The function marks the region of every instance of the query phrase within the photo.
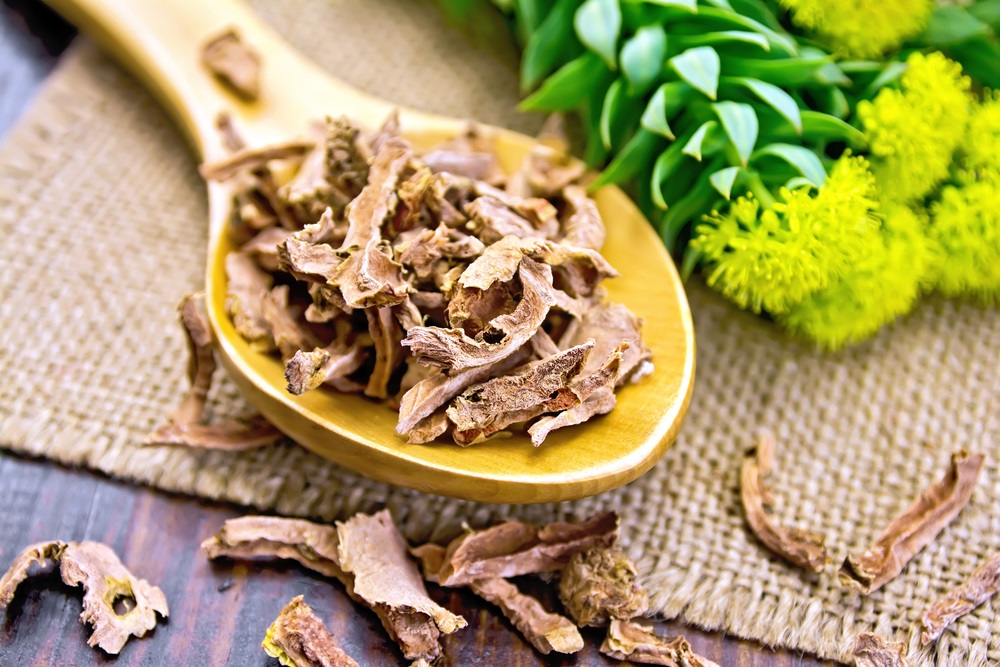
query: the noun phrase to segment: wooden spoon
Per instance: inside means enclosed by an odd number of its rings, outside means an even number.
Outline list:
[[[462,448],[449,444],[407,445],[393,432],[398,416],[391,409],[358,396],[319,390],[297,397],[286,392],[282,366],[276,358],[254,352],[235,330],[225,310],[226,290],[224,258],[234,245],[225,232],[231,200],[223,186],[209,184],[210,239],[206,279],[209,320],[218,338],[221,361],[241,391],[271,422],[296,441],[319,454],[370,477],[427,492],[480,501],[515,503],[560,501],[592,495],[628,483],[650,468],[676,437],[692,392],[695,353],[691,316],[677,271],[656,234],[627,196],[614,186],[601,189],[595,197],[608,229],[604,255],[623,275],[606,283],[610,300],[622,302],[645,320],[643,336],[654,355],[655,373],[622,389],[614,412],[585,424],[556,431],[537,449],[522,435]],[[201,158],[207,162],[225,155],[213,123],[218,112],[228,110],[251,146],[302,136],[310,121],[341,113],[368,127],[377,127],[394,107],[341,82],[300,55],[238,0],[47,0],[56,9],[94,37],[156,93],[189,136]],[[219,85],[200,65],[201,46],[230,27],[262,57],[261,99],[247,104]],[[419,150],[444,141],[464,129],[465,121],[437,116],[399,108],[402,132]],[[502,168],[514,171],[535,142],[527,136],[492,127]],[[344,26],[329,26],[332,31],[350,29]]]

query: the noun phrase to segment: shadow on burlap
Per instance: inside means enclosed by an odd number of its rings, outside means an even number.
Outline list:
[[[138,447],[141,439],[176,404],[185,387],[186,352],[174,310],[182,295],[201,288],[206,232],[205,192],[179,133],[136,83],[84,42],[70,52],[0,151],[0,440],[3,446],[170,490],[327,520],[386,504],[413,540],[440,539],[453,535],[462,520],[481,525],[505,516],[540,521],[614,508],[623,515],[623,543],[639,564],[657,611],[697,625],[841,660],[853,634],[870,629],[910,642],[915,664],[978,665],[1000,661],[1000,638],[993,633],[994,607],[988,603],[952,625],[931,654],[917,648],[915,624],[925,607],[1000,547],[1000,451],[1000,313],[960,302],[931,299],[893,329],[850,351],[825,356],[784,337],[765,321],[735,310],[696,281],[689,287],[698,340],[698,378],[689,416],[678,442],[646,476],[624,488],[590,499],[556,505],[500,506],[450,500],[373,482],[289,444],[241,454]],[[540,122],[513,112],[518,89],[511,61],[468,45],[423,3],[379,0],[399,18],[389,19],[371,1],[255,3],[268,21],[339,76],[399,104],[531,130]],[[946,469],[951,450],[961,447],[986,451],[988,466],[968,508],[897,579],[866,599],[838,587],[832,566],[819,577],[805,575],[770,556],[746,531],[737,500],[741,453],[762,426],[776,431],[779,444],[775,488],[780,522],[825,532],[835,561],[870,542],[887,522]],[[229,382],[219,382],[212,406],[218,416],[249,411]]]

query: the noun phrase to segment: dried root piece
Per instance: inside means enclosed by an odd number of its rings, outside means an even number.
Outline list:
[[[156,614],[166,618],[169,614],[167,603],[162,591],[144,580],[135,578],[109,546],[96,542],[68,543],[61,556],[61,573],[63,581],[70,586],[83,585],[85,590],[81,620],[93,625],[94,630],[88,641],[89,646],[98,646],[107,653],[117,654],[131,636],[141,637],[156,626]],[[116,613],[113,606],[118,598],[132,599],[136,605],[121,615]]]
[[[386,509],[373,515],[358,514],[337,526],[340,542],[338,551],[341,565],[344,571],[353,577],[353,593],[376,611],[381,609],[386,616],[397,618],[402,622],[386,629],[400,645],[407,659],[425,658],[431,661],[439,655],[438,631],[449,634],[466,626],[465,619],[436,604],[428,595],[421,576],[407,554],[406,544]]]
[[[317,348],[311,352],[297,351],[285,365],[285,378],[288,383],[287,390],[294,395],[300,395],[308,391],[315,389],[325,383],[332,383],[357,371],[367,358],[367,354],[363,348],[356,346],[345,348],[339,341],[326,348]]]
[[[573,555],[561,575],[559,590],[560,599],[572,618],[581,626],[605,626],[612,619],[625,620],[644,615],[648,605],[647,595],[638,583],[636,566],[616,547],[600,547]]]
[[[925,611],[921,617],[922,630],[921,643],[926,646],[938,639],[946,627],[958,618],[970,612],[990,599],[1000,590],[1000,554],[994,554],[984,563],[964,582],[951,590],[942,598]]]
[[[435,659],[440,653],[439,637],[441,632],[450,633],[466,625],[464,618],[453,614],[430,599],[415,566],[407,557],[405,545],[387,510],[373,515],[358,515],[333,527],[302,520],[255,516],[228,520],[218,534],[201,544],[209,558],[227,557],[235,559],[291,559],[321,574],[341,581],[353,599],[371,608],[408,659]]]
[[[601,652],[615,659],[648,664],[664,665],[670,667],[719,667],[716,663],[694,653],[690,645],[683,636],[667,639],[655,634],[652,627],[636,622],[611,619],[607,636],[600,648]]]
[[[191,386],[187,395],[180,406],[168,417],[168,422],[148,435],[144,441],[145,445],[167,445],[236,451],[271,445],[283,437],[281,433],[260,416],[251,419],[244,422],[226,421],[215,424],[202,424],[209,390],[216,367],[213,336],[199,309],[196,296],[190,294],[182,302],[180,308],[180,318],[186,332],[189,350],[188,374]]]
[[[984,465],[985,457],[979,453],[968,453],[963,450],[953,454],[949,470],[943,478],[924,492],[905,512],[894,519],[870,548],[862,554],[848,557],[840,571],[841,583],[857,588],[866,594],[875,591],[899,574],[912,557],[931,542],[959,513],[969,501]]]
[[[503,579],[494,578],[475,581],[469,584],[469,588],[480,597],[498,606],[509,620],[540,653],[548,654],[553,651],[566,654],[576,653],[583,648],[583,640],[576,626],[568,619],[561,615],[547,612],[536,599],[520,592],[515,585]]]
[[[97,646],[107,653],[117,655],[130,637],[141,637],[156,626],[156,615],[166,618],[169,614],[168,606],[162,591],[145,580],[135,578],[109,546],[95,542],[67,543],[52,541],[29,546],[18,555],[8,571],[0,580],[0,609],[9,604],[19,583],[25,579],[31,564],[43,564],[49,560],[59,562],[62,581],[71,586],[83,585],[85,589],[81,621],[93,625],[93,631],[88,641],[89,646]],[[118,599],[130,600],[133,605],[120,615],[113,606]]]
[[[339,647],[323,623],[303,600],[303,596],[299,595],[291,600],[268,629],[262,645],[266,653],[287,667],[359,667],[357,663]]]
[[[58,541],[51,541],[33,544],[22,550],[14,560],[9,568],[0,579],[0,609],[7,607],[13,599],[17,588],[28,576],[28,571],[32,565],[44,566],[49,561],[58,561],[67,545]]]
[[[516,521],[508,521],[483,530],[469,532],[456,538],[448,545],[438,568],[424,560],[424,574],[427,579],[448,587],[462,586],[479,579],[505,578],[527,574],[556,571],[565,566],[573,554],[598,546],[610,546],[616,541],[618,532],[618,517],[614,512],[601,513],[581,523],[553,523],[541,528]],[[422,559],[422,552],[418,549],[413,552]]]
[[[816,572],[820,572],[829,560],[824,543],[824,535],[793,529],[785,529],[775,524],[765,508],[773,503],[773,496],[764,481],[773,469],[775,440],[773,434],[765,433],[760,436],[757,446],[747,451],[741,470],[741,495],[745,516],[754,535],[770,550],[796,566]]]
[[[536,599],[520,592],[515,586],[504,579],[493,578],[473,581],[468,584],[469,589],[477,595],[501,608],[503,613],[538,651],[545,654],[555,651],[561,653],[575,653],[583,648],[583,640],[576,626],[568,619],[560,615],[547,612]],[[419,559],[426,577],[434,582],[444,563],[446,554],[446,548],[435,544],[426,544],[411,550],[412,554]]]
[[[202,53],[202,63],[217,79],[239,96],[248,101],[255,101],[259,96],[259,78],[261,62],[259,55],[243,43],[238,34],[231,28],[205,43]]]
[[[852,647],[852,654],[858,667],[910,667],[906,659],[907,649],[905,643],[888,641],[879,635],[872,633],[862,633],[855,637]]]
[[[226,181],[245,171],[249,171],[265,167],[270,161],[301,157],[313,148],[315,144],[312,140],[304,139],[297,139],[269,146],[258,148],[245,148],[235,151],[229,155],[215,162],[205,163],[199,167],[199,171],[205,180],[218,181]]]

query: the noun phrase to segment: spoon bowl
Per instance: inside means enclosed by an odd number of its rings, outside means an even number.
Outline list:
[[[231,201],[225,185],[209,184],[209,246],[206,279],[208,313],[224,368],[249,401],[281,431],[312,451],[374,479],[437,494],[485,502],[534,503],[574,499],[606,491],[633,480],[649,469],[675,440],[690,399],[694,374],[694,338],[690,312],[676,268],[647,221],[620,188],[608,186],[593,194],[608,231],[603,253],[622,275],[605,283],[610,300],[623,303],[644,320],[643,339],[653,353],[654,373],[619,390],[617,407],[609,414],[581,425],[555,431],[536,449],[525,435],[497,438],[465,449],[444,442],[410,446],[394,433],[398,413],[362,397],[319,390],[295,397],[286,391],[282,363],[276,358],[253,351],[236,331],[226,312],[225,256],[236,247],[226,231]],[[377,126],[394,107],[340,82],[296,52],[237,0],[159,0],[155,3],[130,0],[49,0],[50,4],[95,37],[152,89],[184,128],[202,160],[210,161],[225,155],[213,123],[218,111],[229,112],[250,146],[302,136],[310,121],[340,113],[366,126]],[[262,57],[261,99],[245,103],[215,82],[199,63],[201,44],[230,27]],[[400,131],[418,150],[446,141],[464,130],[467,122],[400,108]],[[533,139],[507,130],[484,127],[493,138],[501,167],[514,171],[535,144]]]

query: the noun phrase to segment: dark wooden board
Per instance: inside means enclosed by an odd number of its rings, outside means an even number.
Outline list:
[[[241,508],[213,504],[130,485],[88,472],[63,468],[54,464],[0,454],[0,568],[5,568],[25,545],[49,539],[102,541],[112,546],[134,573],[163,588],[171,608],[171,618],[144,639],[130,641],[116,659],[86,645],[90,630],[79,622],[82,591],[64,586],[55,572],[25,581],[7,612],[0,616],[0,666],[113,664],[121,666],[188,665],[277,666],[259,647],[265,630],[289,598],[302,593],[347,651],[365,666],[406,664],[372,613],[350,602],[341,586],[294,565],[258,566],[227,562],[209,563],[199,550],[200,541],[214,533],[225,519],[245,513]],[[73,31],[36,0],[5,0],[0,6],[0,138],[26,107],[33,92],[73,36]],[[449,665],[588,665],[621,664],[600,655],[596,649],[602,639],[600,630],[585,630],[586,649],[573,657],[548,659],[535,652],[497,611],[468,592],[429,587],[435,600],[466,617],[470,627],[444,640]],[[686,635],[697,652],[727,667],[793,667],[821,665],[818,661],[766,649],[717,634],[695,631],[673,623],[659,623],[661,632]],[[528,576],[516,582],[525,591],[538,596],[550,610],[559,606],[551,588]]]

